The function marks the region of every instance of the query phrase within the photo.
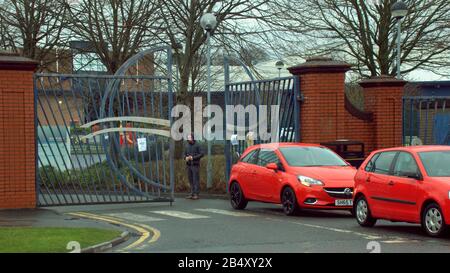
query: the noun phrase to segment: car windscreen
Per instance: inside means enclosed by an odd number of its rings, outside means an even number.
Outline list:
[[[326,166],[348,166],[348,164],[332,151],[326,148],[320,147],[282,147],[278,150],[280,150],[288,164],[289,165],[295,167],[303,167]]]
[[[429,177],[450,177],[450,151],[431,151],[429,152],[420,152],[419,155],[420,158]]]

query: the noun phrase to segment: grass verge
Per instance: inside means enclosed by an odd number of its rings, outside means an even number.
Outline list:
[[[80,242],[81,249],[91,246],[107,241],[109,241],[120,236],[121,232],[114,230],[107,230],[91,228],[71,228],[49,227],[0,227],[0,253],[53,253],[70,252],[66,248],[67,244],[72,241]]]

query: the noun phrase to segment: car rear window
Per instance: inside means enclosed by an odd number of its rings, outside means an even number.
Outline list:
[[[431,177],[450,177],[450,151],[434,151],[430,152],[422,152],[418,153],[421,160],[427,173]]]
[[[290,166],[299,167],[329,166],[347,166],[349,165],[336,154],[330,150],[326,148],[322,147],[301,147],[295,146],[293,147],[282,147],[279,149],[285,159]]]

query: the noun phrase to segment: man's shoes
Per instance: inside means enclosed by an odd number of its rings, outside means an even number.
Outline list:
[[[186,195],[186,199],[193,199],[193,195],[191,194],[187,196]]]
[[[191,199],[194,200],[198,200],[199,198],[199,196],[197,195],[193,195]]]

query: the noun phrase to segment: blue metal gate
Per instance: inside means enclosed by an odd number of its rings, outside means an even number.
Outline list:
[[[228,181],[232,164],[236,161],[238,156],[246,149],[249,144],[257,144],[271,142],[300,142],[300,106],[298,98],[300,97],[299,81],[298,77],[283,77],[272,79],[260,80],[256,80],[248,68],[240,60],[236,60],[246,72],[250,79],[249,81],[237,82],[230,82],[230,72],[229,57],[225,57],[224,63],[225,81],[225,106],[232,106],[241,105],[244,107],[251,105],[260,106],[279,106],[278,118],[278,128],[272,128],[268,125],[272,135],[270,139],[265,138],[263,139],[259,133],[252,134],[259,130],[259,124],[263,121],[271,121],[272,111],[257,112],[257,125],[249,124],[249,119],[245,116],[245,128],[241,128],[245,135],[250,137],[255,136],[251,139],[239,140],[232,145],[230,139],[225,137],[226,177]],[[227,128],[225,132],[229,131],[230,125],[235,130],[236,121],[233,117],[233,124],[229,124],[225,123]],[[225,119],[229,115],[227,107],[226,109]]]
[[[172,85],[172,51],[167,46],[144,51],[130,58],[114,75],[52,74],[35,74],[37,154],[37,172],[38,206],[67,205],[103,203],[165,201],[172,203],[174,190],[173,161],[174,144],[169,132],[172,121],[170,113],[173,104]],[[132,75],[128,69],[146,56],[154,56],[155,52],[166,55],[167,63],[163,66],[165,75]]]
[[[450,145],[450,97],[446,96],[409,96],[403,98],[403,143],[408,146],[411,145]]]

